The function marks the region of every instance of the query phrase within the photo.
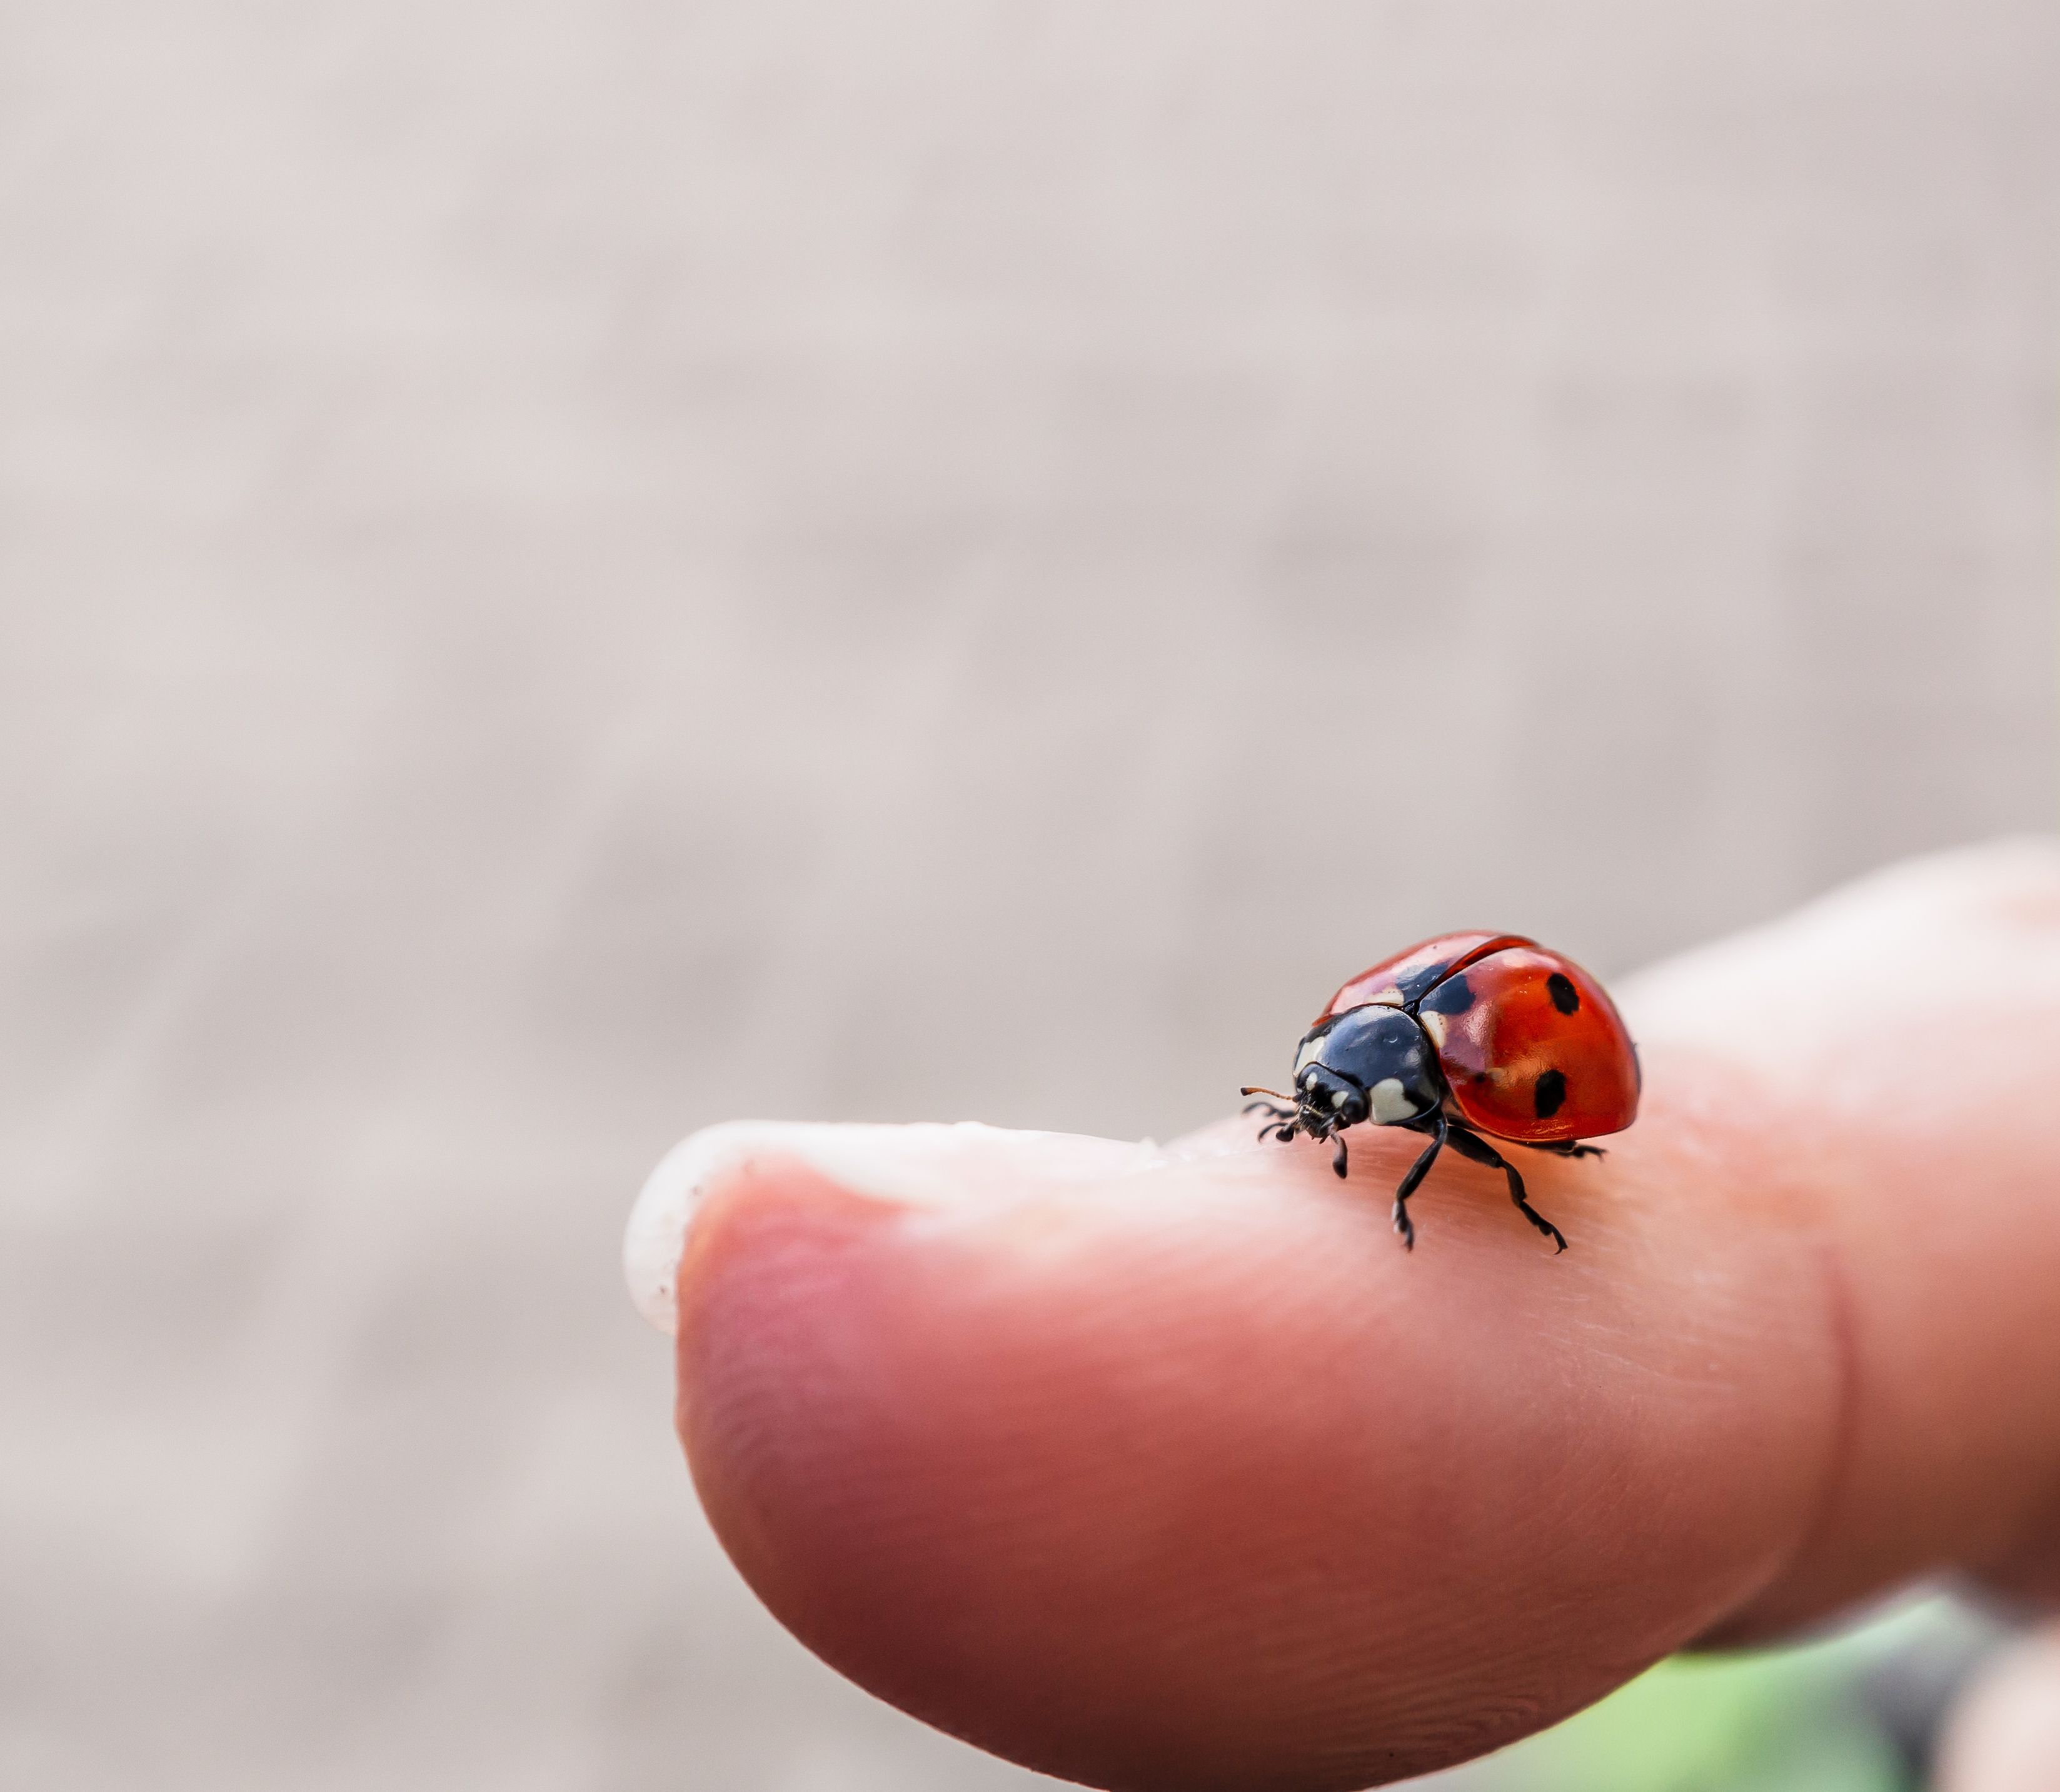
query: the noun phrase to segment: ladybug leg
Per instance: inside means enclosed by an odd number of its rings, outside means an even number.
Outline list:
[[[1554,1240],[1561,1252],[1567,1247],[1563,1234],[1531,1206],[1527,1198],[1523,1180],[1516,1169],[1482,1137],[1464,1128],[1454,1126],[1450,1131],[1448,1143],[1463,1156],[1487,1167],[1501,1168],[1506,1175],[1512,1201],[1534,1227]]]
[[[1286,1098],[1279,1096],[1278,1092],[1249,1087],[1240,1090],[1242,1095],[1275,1098],[1248,1102],[1243,1112],[1246,1114],[1263,1110],[1269,1116],[1256,1135],[1262,1142],[1270,1135],[1280,1143],[1291,1142],[1299,1123],[1297,1108],[1280,1105]]]
[[[1346,1179],[1347,1173],[1347,1155],[1345,1140],[1341,1133],[1335,1136],[1335,1147],[1333,1161],[1334,1173],[1341,1179]]]
[[[1543,1142],[1513,1141],[1523,1144],[1525,1148],[1567,1158],[1579,1159],[1604,1157],[1607,1154],[1604,1148],[1569,1140]]]
[[[1447,1140],[1447,1123],[1442,1112],[1432,1116],[1435,1124],[1435,1135],[1397,1187],[1393,1209],[1393,1227],[1402,1238],[1406,1249],[1413,1250],[1415,1229],[1407,1211],[1406,1202],[1423,1181]]]

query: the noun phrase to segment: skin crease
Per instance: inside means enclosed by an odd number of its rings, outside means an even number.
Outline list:
[[[1563,1258],[1521,1221],[1495,1173],[1445,1158],[1412,1204],[1419,1247],[1407,1255],[1388,1229],[1388,1197],[1421,1141],[1356,1128],[1349,1182],[1333,1178],[1324,1147],[1253,1143],[1249,1122],[1227,1121],[1122,1175],[1052,1177],[1004,1139],[950,1200],[897,1201],[838,1186],[796,1151],[765,1151],[710,1179],[680,1263],[679,1423],[697,1488],[724,1545],[772,1610],[830,1663],[904,1710],[1025,1765],[1099,1786],[1136,1788],[1354,1788],[1427,1771],[1510,1742],[1580,1707],[1681,1645],[1772,1636],[1944,1565],[2050,1592],[2060,1491],[2060,1151],[2046,1116],[2060,1061],[2060,852],[2017,843],[1898,868],[1771,928],[1675,961],[1617,992],[1645,1055],[1645,1106],[1600,1164],[1520,1156],[1534,1202],[1573,1242]]]

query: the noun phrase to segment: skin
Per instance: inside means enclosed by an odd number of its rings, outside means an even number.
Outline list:
[[[2060,1778],[2060,1631],[2049,1631],[2010,1651],[1984,1674],[1949,1725],[1936,1777],[1940,1792],[2050,1792]]]
[[[858,1682],[928,1722],[1044,1772],[1112,1789],[1351,1788],[1423,1773],[1509,1742],[1583,1706],[1675,1648],[1778,1637],[1924,1574],[1951,1567],[2036,1598],[2060,1592],[2060,850],[2022,842],[1898,868],[1767,929],[1679,960],[1616,991],[1644,1053],[1644,1108],[1599,1164],[1522,1155],[1533,1200],[1573,1241],[1562,1258],[1511,1208],[1498,1174],[1447,1159],[1412,1203],[1419,1246],[1409,1255],[1389,1229],[1388,1196],[1422,1141],[1361,1127],[1342,1183],[1322,1145],[1260,1143],[1235,1119],[1157,1153],[1040,1135],[986,1134],[940,1153],[930,1134],[886,1135],[863,1176],[806,1128],[741,1143],[703,1181],[678,1271],[678,1422],[698,1492],[726,1548],[761,1598],[807,1645]],[[2053,1648],[1955,1730],[1950,1792],[2004,1792],[2034,1784],[1980,1751],[2060,1681]]]

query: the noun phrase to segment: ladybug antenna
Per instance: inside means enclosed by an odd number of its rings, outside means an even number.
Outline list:
[[[1255,1111],[1262,1111],[1268,1116],[1258,1136],[1263,1138],[1284,1122],[1288,1123],[1283,1136],[1291,1136],[1293,1127],[1298,1123],[1298,1108],[1293,1105],[1282,1105],[1289,1099],[1270,1090],[1245,1088],[1240,1093],[1276,1099],[1248,1101],[1244,1111],[1248,1115]]]
[[[1256,1136],[1263,1140],[1270,1135],[1282,1143],[1291,1141],[1301,1122],[1297,1108],[1280,1104],[1288,1099],[1271,1090],[1246,1088],[1240,1092],[1248,1096],[1274,1096],[1277,1099],[1249,1101],[1244,1113],[1263,1110],[1267,1116]]]

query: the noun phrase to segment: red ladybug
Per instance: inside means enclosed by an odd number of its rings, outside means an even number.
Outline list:
[[[1383,961],[1347,982],[1331,1000],[1299,1044],[1291,1096],[1250,1088],[1242,1093],[1276,1098],[1252,1104],[1272,1116],[1260,1133],[1287,1143],[1299,1131],[1317,1139],[1335,1138],[1335,1172],[1346,1175],[1345,1128],[1364,1121],[1420,1131],[1431,1139],[1396,1189],[1393,1224],[1411,1249],[1415,1231],[1405,1207],[1444,1147],[1506,1174],[1512,1199],[1531,1224],[1566,1249],[1564,1235],[1529,1204],[1519,1173],[1482,1135],[1567,1157],[1601,1156],[1600,1149],[1575,1141],[1622,1131],[1635,1119],[1642,1076],[1634,1045],[1612,1002],[1594,978],[1572,961],[1519,936],[1476,932],[1441,936]]]

